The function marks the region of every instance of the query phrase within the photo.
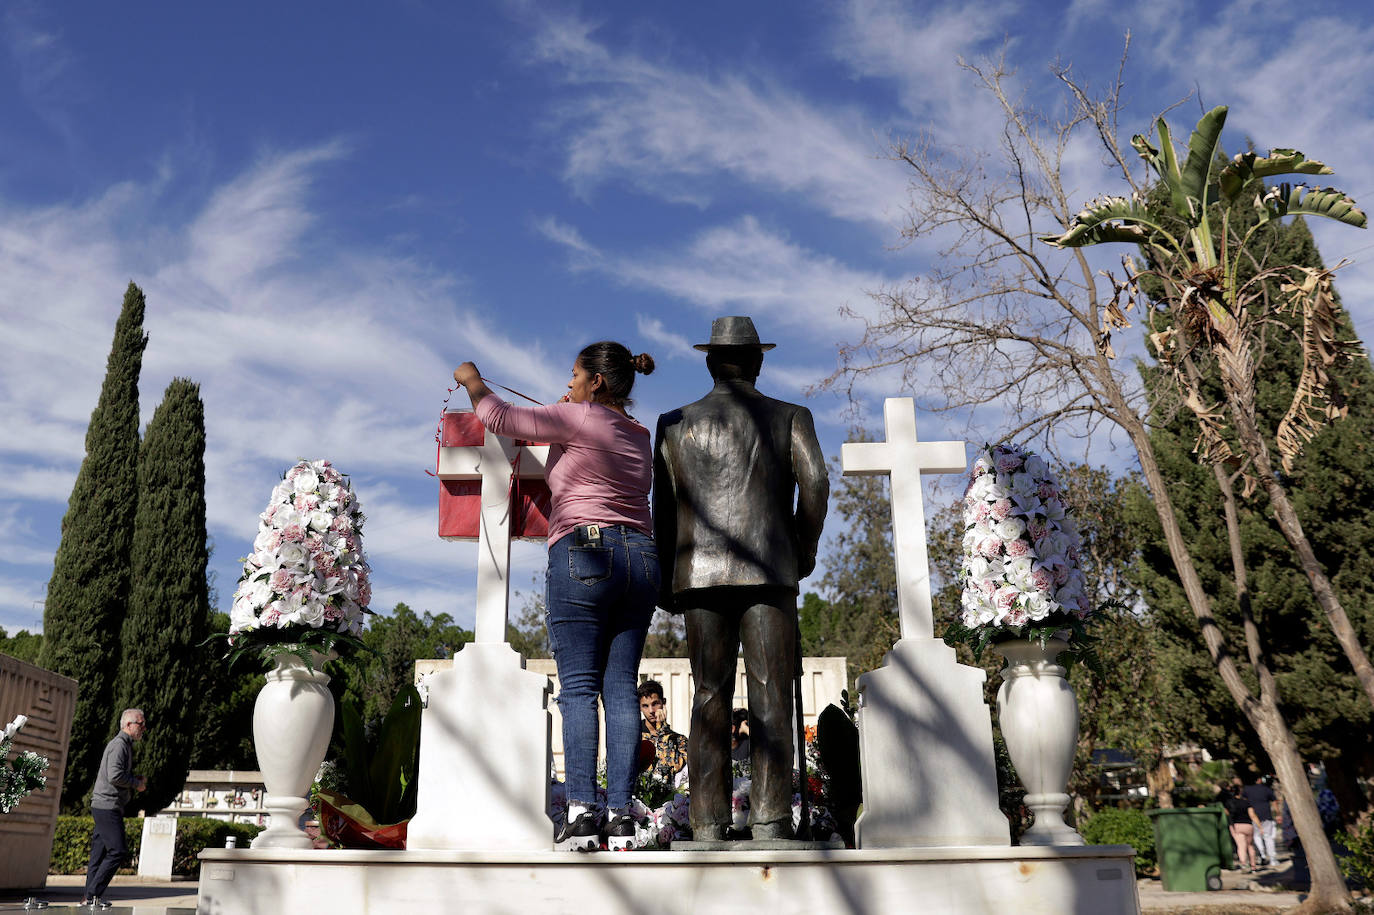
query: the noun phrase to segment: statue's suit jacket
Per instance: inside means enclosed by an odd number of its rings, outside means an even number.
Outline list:
[[[703,399],[660,416],[656,433],[653,496],[655,538],[663,571],[663,607],[680,610],[682,592],[726,586],[781,587],[796,592],[799,578],[812,572],[827,506],[829,479],[809,409],[761,395],[751,382],[719,382]]]

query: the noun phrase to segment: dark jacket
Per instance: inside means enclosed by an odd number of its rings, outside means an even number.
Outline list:
[[[675,596],[691,590],[727,586],[781,587],[796,593],[798,580],[812,572],[827,506],[829,479],[809,409],[764,396],[747,381],[718,382],[705,398],[660,416],[656,435],[653,498],[655,536],[664,573],[662,607],[677,610]]]

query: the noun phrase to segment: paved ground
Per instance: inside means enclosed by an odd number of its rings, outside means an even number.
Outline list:
[[[162,881],[132,876],[116,876],[107,891],[107,898],[115,907],[103,911],[107,915],[128,915],[135,912],[139,915],[194,915],[199,884],[190,880]],[[74,913],[91,914],[91,909],[78,907],[84,892],[84,876],[49,876],[45,889],[28,893],[0,890],[0,913],[24,912],[25,897],[30,896],[50,904],[42,911],[51,915]]]

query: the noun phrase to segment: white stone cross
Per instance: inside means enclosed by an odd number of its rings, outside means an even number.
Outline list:
[[[901,638],[932,639],[934,634],[921,473],[962,473],[967,467],[964,441],[922,442],[917,439],[913,398],[887,398],[883,407],[887,441],[846,443],[842,447],[843,475],[889,475],[890,481],[895,565]]]
[[[544,478],[549,450],[548,446],[522,446],[496,435],[487,429],[482,446],[449,446],[439,448],[437,476],[442,480],[481,480],[478,568],[474,642],[505,642],[509,605],[509,578],[512,511],[510,494],[514,463],[518,457],[518,472],[520,480]]]

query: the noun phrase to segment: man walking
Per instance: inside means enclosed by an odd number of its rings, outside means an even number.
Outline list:
[[[133,742],[141,739],[146,730],[146,721],[143,711],[136,709],[127,709],[121,714],[119,731],[104,750],[91,801],[94,831],[82,905],[103,909],[112,907],[103,897],[112,878],[128,856],[123,827],[123,811],[135,793],[145,791],[147,778],[132,773]]]
[[[1273,808],[1276,798],[1272,789],[1265,781],[1263,775],[1257,774],[1252,784],[1244,786],[1244,792],[1259,821],[1254,833],[1253,842],[1258,852],[1262,865],[1273,866],[1276,862],[1275,834],[1276,830]]]
[[[731,821],[731,722],[737,658],[742,645],[748,686],[752,776],[750,825],[754,839],[792,839],[793,685],[797,661],[796,600],[799,580],[813,571],[828,500],[828,473],[808,409],[764,396],[755,387],[766,349],[749,317],[723,317],[713,321],[710,342],[694,347],[703,352],[715,386],[704,398],[659,417],[655,448],[654,524],[663,576],[662,607],[685,614],[689,656],[696,689],[688,745],[688,767],[692,774],[691,826],[696,840],[722,840]]]

